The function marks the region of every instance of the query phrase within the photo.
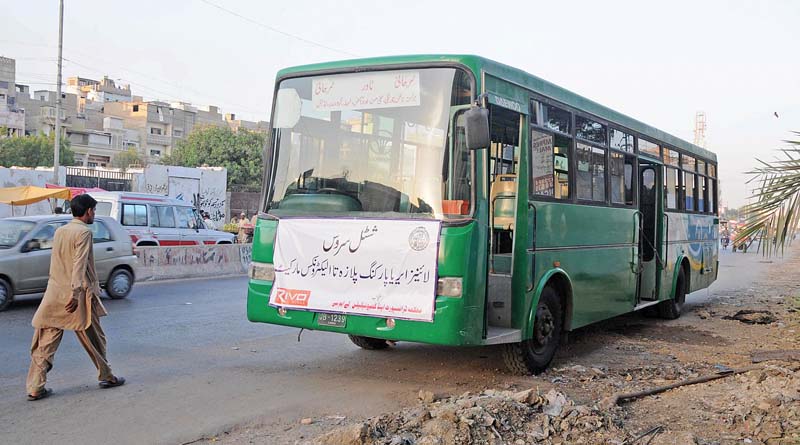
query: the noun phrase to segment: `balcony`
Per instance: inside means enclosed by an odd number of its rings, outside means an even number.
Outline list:
[[[167,146],[171,145],[171,136],[166,135],[147,134],[147,143],[150,144]]]

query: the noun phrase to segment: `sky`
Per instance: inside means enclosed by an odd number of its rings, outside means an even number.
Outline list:
[[[800,34],[800,1],[749,1],[600,1],[420,1],[384,2],[299,0],[284,2],[245,0],[139,0],[135,2],[80,0],[65,0],[63,76],[108,77],[131,85],[134,94],[167,101],[187,101],[199,106],[213,105],[247,120],[267,120],[276,72],[283,67],[348,58],[402,54],[463,53],[476,54],[520,68],[676,136],[692,142],[696,111],[707,114],[706,147],[718,155],[723,205],[738,207],[749,197],[746,172],[756,166],[755,158],[771,160],[800,127],[800,58],[796,57]],[[58,2],[54,0],[0,0],[0,55],[17,59],[17,83],[30,84],[32,89],[55,89],[58,30]]]

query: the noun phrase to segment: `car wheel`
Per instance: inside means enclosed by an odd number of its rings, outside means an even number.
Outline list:
[[[538,374],[544,371],[550,364],[559,346],[563,327],[563,318],[559,296],[553,288],[547,286],[543,291],[538,302],[534,319],[532,338],[520,342],[503,345],[503,356],[506,366],[512,373],[521,375]]]
[[[356,345],[363,349],[368,350],[381,350],[389,347],[387,340],[375,338],[362,336],[348,335],[349,339]]]
[[[119,268],[112,272],[106,284],[106,290],[109,296],[113,299],[121,299],[127,297],[131,290],[134,282],[133,276],[129,271]]]
[[[13,290],[10,284],[5,279],[0,279],[0,311],[6,310],[11,304],[13,300]]]

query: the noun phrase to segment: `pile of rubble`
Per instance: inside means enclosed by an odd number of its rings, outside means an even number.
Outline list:
[[[533,443],[551,444],[560,443],[584,444],[607,443],[623,443],[626,434],[610,416],[592,407],[577,404],[555,389],[541,395],[535,388],[519,392],[487,390],[478,394],[465,393],[458,397],[435,400],[434,394],[428,391],[420,391],[421,404],[413,408],[372,418],[364,422],[337,428],[315,439],[313,443],[320,445],[399,445],[478,444],[510,444],[521,445]]]
[[[636,401],[620,406],[598,402],[592,406],[580,405],[555,388],[543,394],[536,389],[515,392],[488,390],[475,394],[467,392],[460,396],[438,399],[430,391],[419,391],[419,405],[397,412],[382,415],[360,422],[338,427],[308,443],[319,445],[430,445],[457,444],[610,444],[621,445],[641,442],[657,444],[676,443],[676,434],[690,424],[701,428],[680,439],[681,443],[710,444],[733,443],[768,444],[800,443],[800,363],[790,362],[783,365],[764,364],[755,369],[722,379],[712,388],[705,383],[674,394],[687,404],[703,406],[704,411],[700,418],[693,418],[691,410],[663,411],[649,418],[651,426],[656,422],[657,426],[645,428],[631,417]],[[668,369],[668,373],[694,375],[690,370]],[[710,391],[697,391],[703,387]]]
[[[767,364],[763,369],[738,376],[731,383],[730,398],[708,407],[714,412],[724,425],[723,430],[728,430],[728,434],[722,434],[723,438],[741,440],[747,443],[787,443],[800,443],[800,366],[786,367]]]

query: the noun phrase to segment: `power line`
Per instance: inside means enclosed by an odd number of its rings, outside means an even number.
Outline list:
[[[251,23],[276,33],[301,41],[305,43],[323,48],[331,51],[355,57],[359,57],[356,54],[319,43],[281,30],[257,21],[207,0],[199,0],[206,4],[213,7]]]
[[[247,112],[259,115],[268,113],[268,110],[255,111],[251,110],[247,107],[240,104],[230,102],[226,99],[208,94],[190,87],[184,84],[178,84],[138,71],[118,65],[107,60],[85,52],[70,49],[69,52],[74,52],[96,60],[112,67],[116,67],[118,70],[142,76],[163,84],[172,88],[191,91],[198,95],[214,101],[222,105],[225,105],[240,109]],[[181,101],[186,99],[175,99]],[[160,92],[163,95],[168,93]],[[135,82],[129,82],[135,85]],[[151,88],[152,91],[157,91]]]
[[[170,100],[176,102],[185,102],[187,98],[179,98],[171,93],[148,86],[128,79],[124,79],[125,82],[129,83],[139,89],[154,93],[157,98]],[[65,57],[63,60],[72,64],[102,75],[105,72],[95,67],[89,66],[71,59]],[[261,111],[257,111],[251,110],[245,107],[234,104],[219,102],[222,105],[230,106],[230,108],[234,108],[238,111],[241,111],[253,114],[257,116],[265,113]]]

